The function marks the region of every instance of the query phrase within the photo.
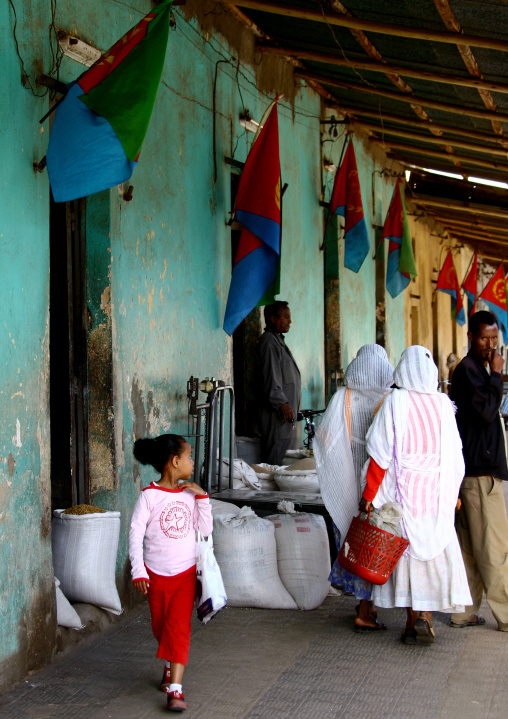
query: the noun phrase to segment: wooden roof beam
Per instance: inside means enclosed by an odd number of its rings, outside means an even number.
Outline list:
[[[508,247],[508,236],[503,238],[476,232],[470,231],[464,228],[462,229],[453,229],[444,223],[443,224],[445,229],[455,235],[462,236],[467,236],[478,241],[490,241],[496,244],[504,244]]]
[[[267,0],[221,0],[226,5],[232,4],[237,6],[262,12],[311,21],[394,36],[457,45],[457,34],[452,32],[432,30],[370,20],[318,10],[314,10],[300,6],[293,6]],[[461,40],[463,44],[506,52],[508,52],[508,42],[498,39],[467,34],[461,34]]]
[[[481,78],[482,74],[475,57],[471,49],[468,44],[460,41],[463,39],[462,28],[454,14],[448,0],[434,0],[435,5],[444,23],[449,30],[456,32],[459,37],[457,37],[457,47],[467,69],[471,76]],[[485,106],[490,110],[497,110],[496,105],[490,91],[493,88],[478,88],[478,91]],[[495,120],[491,120],[494,131],[502,137],[504,133],[501,123]],[[508,147],[508,142],[504,139],[505,147]]]
[[[508,122],[508,114],[472,108],[467,106],[452,105],[422,97],[410,96],[401,94],[388,90],[382,90],[371,85],[359,85],[323,75],[296,69],[295,75],[303,78],[313,80],[322,84],[350,91],[370,94],[391,99],[397,101],[411,104],[416,103],[426,107],[451,113],[465,116],[482,118],[487,120],[496,119],[502,122]],[[340,97],[336,99],[340,103]]]
[[[398,123],[422,129],[430,129],[434,127],[446,132],[487,142],[500,143],[502,139],[494,135],[473,130],[465,130],[440,123],[432,122],[429,123],[421,122],[411,118],[391,113],[387,113],[383,111],[382,116],[383,121]],[[334,98],[334,102],[327,104],[331,109],[335,109],[343,114],[347,114],[357,117],[370,117],[380,119],[380,113],[379,108],[361,108],[345,105],[338,98]],[[383,127],[378,126],[380,133]]]
[[[434,219],[442,224],[446,223],[458,227],[463,227],[474,230],[483,230],[493,232],[504,232],[508,233],[508,224],[505,228],[499,225],[493,225],[480,221],[471,219],[467,220],[462,220],[452,217],[433,213]]]
[[[350,32],[369,58],[383,64],[383,58],[381,54],[364,32],[359,29],[350,28]],[[414,94],[411,86],[398,74],[391,72],[386,72],[385,75],[389,81],[397,87],[402,92],[406,94]],[[430,122],[430,117],[421,105],[412,104],[411,109],[420,119],[426,122]],[[332,7],[338,13],[347,16],[352,17],[352,13],[346,8],[340,0],[331,0]],[[435,128],[429,129],[433,134],[442,135],[441,131]],[[446,149],[453,154],[453,149],[449,147]]]
[[[383,62],[342,57],[332,53],[270,45],[260,43],[256,46],[263,54],[289,56],[302,60],[309,60],[339,67],[345,67],[361,69],[385,74],[394,73],[406,77],[459,86],[487,89],[502,93],[508,93],[508,83],[495,82],[476,77],[465,77],[439,72],[415,69]]]
[[[433,157],[444,160],[450,160],[450,154],[421,147],[414,146],[392,141],[387,139],[379,139],[370,137],[370,143],[380,146],[390,148],[393,150],[421,155],[428,157]],[[462,163],[467,163],[499,171],[508,173],[508,164],[493,162],[486,159],[480,159],[474,158],[464,155],[454,155],[453,157]]]
[[[416,196],[411,199],[415,204],[424,206],[444,208],[450,211],[455,211],[468,213],[481,216],[498,217],[508,221],[508,213],[495,208],[490,208],[473,206],[466,202],[462,202],[458,203],[451,200],[440,200],[429,197]]]
[[[398,129],[383,125],[382,127],[373,123],[369,123],[359,119],[355,124],[357,123],[364,128],[379,135],[383,136],[387,134],[409,139],[412,139],[424,142],[443,145],[448,144],[454,147],[470,150],[502,157],[508,161],[508,150],[499,148],[488,147],[465,141],[448,138],[446,139]]]

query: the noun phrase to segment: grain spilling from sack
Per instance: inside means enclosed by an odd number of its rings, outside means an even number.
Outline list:
[[[106,510],[97,506],[85,504],[79,504],[63,510],[63,514],[78,515],[90,514],[97,513],[104,513],[108,510]]]

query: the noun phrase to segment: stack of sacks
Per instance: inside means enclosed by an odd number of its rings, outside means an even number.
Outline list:
[[[243,507],[236,516],[216,514],[214,518],[214,528],[213,532],[215,556],[220,567],[228,599],[228,606],[282,609],[296,609],[297,605],[280,580],[277,564],[277,553],[274,524],[270,521],[260,518],[248,507]]]
[[[279,467],[273,474],[273,478],[277,485],[280,491],[284,491],[316,493],[320,492],[315,460],[312,456],[308,458],[301,459],[286,467]]]
[[[277,562],[280,579],[295,601],[299,609],[310,610],[319,607],[327,596],[330,586],[328,580],[330,569],[329,542],[324,517],[313,514],[295,512],[293,503],[283,501],[278,504],[279,513],[266,518],[274,524],[277,549]]]
[[[283,459],[283,466],[288,466],[301,459],[309,458],[313,457],[313,450],[305,449],[301,449],[293,450],[287,450],[285,455]]]
[[[242,459],[235,459],[233,469],[233,480],[232,489],[244,489],[261,490],[261,484],[254,470]],[[223,458],[222,488],[229,488],[229,478],[230,474],[229,469],[229,458]],[[217,485],[218,483],[218,476],[217,478]]]
[[[261,491],[278,491],[279,489],[273,478],[272,474],[280,468],[278,465],[271,465],[266,463],[252,464],[251,467],[255,472],[261,487]]]

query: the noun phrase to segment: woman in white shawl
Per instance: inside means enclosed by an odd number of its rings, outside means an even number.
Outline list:
[[[362,490],[360,477],[362,468],[368,459],[365,437],[373,419],[373,411],[388,391],[393,379],[393,368],[389,362],[386,352],[380,345],[368,344],[362,347],[347,368],[344,379],[344,387],[339,388],[331,400],[314,439],[314,451],[321,492],[325,505],[334,523],[334,531],[338,552],[352,519],[357,513]],[[329,577],[331,583],[340,587],[360,600],[355,621],[355,630],[359,632],[374,631],[387,628],[377,621],[371,598],[372,584],[344,570],[335,562]]]
[[[407,621],[402,637],[403,643],[414,644],[419,640],[433,642],[435,637],[432,625],[432,611],[460,612],[471,600],[466,574],[454,526],[455,508],[464,471],[461,440],[455,422],[453,405],[447,395],[437,392],[438,372],[429,350],[420,346],[411,346],[404,351],[394,374],[395,387],[384,401],[367,435],[367,450],[371,458],[367,473],[367,482],[360,505],[365,512],[372,505],[377,509],[387,502],[399,501],[402,507],[404,532],[410,544],[387,583],[373,588],[373,601],[380,607],[407,607]]]

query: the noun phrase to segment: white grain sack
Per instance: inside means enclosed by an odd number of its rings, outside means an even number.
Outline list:
[[[229,606],[281,609],[297,609],[296,604],[281,582],[277,567],[277,552],[274,531],[274,526],[271,522],[259,517],[248,507],[244,507],[236,517],[229,517],[225,515],[215,515],[213,529],[215,555],[221,570]]]
[[[63,510],[55,510],[53,514],[52,527],[52,541],[54,572],[58,576],[63,594],[71,601],[91,604],[116,614],[120,614],[122,609],[115,582],[115,571],[120,528],[120,512],[108,512],[82,515],[62,514]]]
[[[318,515],[306,513],[285,514],[281,513],[266,518],[274,524],[277,550],[277,560],[279,575],[284,585],[295,601],[299,609],[311,610],[321,605],[328,593],[330,586],[328,580],[330,568],[329,542],[324,518]]]

